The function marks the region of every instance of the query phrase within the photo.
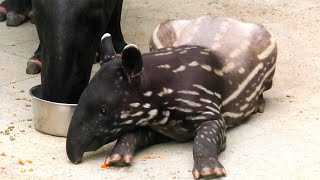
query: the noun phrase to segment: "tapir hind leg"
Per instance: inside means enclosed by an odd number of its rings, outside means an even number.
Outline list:
[[[223,166],[218,159],[218,153],[225,149],[226,139],[225,133],[226,129],[224,124],[224,120],[211,120],[213,121],[208,121],[201,124],[196,133],[194,141],[193,149],[194,167],[192,172],[195,179],[202,177],[216,177],[225,176],[226,172]]]
[[[145,147],[148,146],[164,142],[170,141],[170,138],[167,137],[161,134],[156,132],[151,129],[146,127],[143,127],[123,135],[117,140],[116,144],[113,149],[111,154],[106,157],[105,164],[107,165],[118,166],[122,166],[129,165],[132,161],[134,155],[136,151]]]

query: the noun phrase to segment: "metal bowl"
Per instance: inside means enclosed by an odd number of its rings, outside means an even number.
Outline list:
[[[41,99],[41,85],[37,85],[30,89],[29,94],[31,95],[32,99],[33,115],[34,113],[33,119],[35,128],[39,131],[48,134],[56,136],[62,136],[66,138],[69,125],[73,114],[77,104],[69,104],[52,102]]]

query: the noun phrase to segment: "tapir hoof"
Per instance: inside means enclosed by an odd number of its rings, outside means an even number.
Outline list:
[[[6,20],[6,9],[4,7],[0,7],[0,22],[2,22]]]
[[[26,21],[26,17],[24,16],[11,11],[12,12],[8,12],[7,17],[6,25],[9,26],[16,27],[20,25]]]
[[[37,74],[41,72],[42,63],[38,60],[30,59],[27,64],[26,73],[29,74]]]

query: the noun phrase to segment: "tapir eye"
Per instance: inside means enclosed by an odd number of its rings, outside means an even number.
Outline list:
[[[105,115],[109,114],[110,110],[107,108],[106,107],[102,107],[100,110],[99,115],[102,116],[107,116]]]

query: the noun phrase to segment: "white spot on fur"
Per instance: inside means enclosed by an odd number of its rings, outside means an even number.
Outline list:
[[[133,120],[127,120],[127,121],[120,123],[120,125],[131,124],[133,123]]]
[[[191,91],[183,90],[182,91],[178,91],[178,93],[182,94],[195,95],[201,95],[197,92],[195,91]]]
[[[204,116],[192,116],[190,117],[186,117],[187,120],[205,120],[208,118]]]
[[[139,107],[140,105],[140,103],[133,103],[129,104],[131,107]]]
[[[225,112],[221,115],[224,117],[238,118],[243,116],[243,113],[239,113],[229,112]]]
[[[151,110],[148,112],[149,116],[148,118],[151,119],[155,117],[158,113],[158,110],[156,109],[152,109],[154,110]]]
[[[214,115],[216,114],[210,111],[206,111],[201,113],[205,115],[206,114],[212,115]]]
[[[127,112],[122,111],[120,117],[122,119],[127,119],[125,118],[129,117],[130,114]]]
[[[242,67],[240,67],[238,71],[240,73],[238,74],[242,74],[245,73],[245,69]]]
[[[176,101],[183,102],[192,107],[200,107],[201,105],[201,104],[188,100],[179,98],[174,100]]]
[[[200,54],[205,55],[207,55],[208,57],[209,53],[207,52],[200,52]]]
[[[143,94],[145,97],[150,97],[153,93],[150,91],[148,91]]]
[[[189,109],[178,107],[168,107],[168,109],[173,110],[181,111],[182,112],[189,113],[194,112],[190,109]]]
[[[207,103],[212,103],[212,101],[208,99],[201,98],[200,101]]]
[[[172,71],[175,73],[180,72],[185,70],[186,68],[186,66],[182,65],[178,67],[178,68]]]
[[[258,55],[257,56],[259,60],[262,60],[267,58],[272,53],[276,46],[276,44],[275,40],[271,34],[270,42],[269,46],[262,52]]]
[[[210,72],[212,71],[212,70],[211,66],[207,65],[201,65],[201,69],[202,68]]]
[[[166,64],[157,66],[158,68],[169,69],[170,69],[170,65]]]
[[[192,62],[188,64],[188,65],[192,67],[200,65],[199,64],[199,63],[195,61]]]
[[[184,50],[183,50],[178,53],[183,54],[184,54],[188,52],[185,48]]]
[[[246,104],[242,106],[240,108],[241,112],[242,111],[248,107],[248,104]]]
[[[207,89],[203,86],[198,84],[193,84],[192,86],[202,90],[207,93],[211,95],[213,95],[215,94],[211,91]]]
[[[166,88],[164,86],[162,91],[158,93],[159,94],[157,95],[161,97],[168,94],[170,94],[174,91],[172,89]]]
[[[147,103],[143,105],[143,107],[148,109],[149,108],[152,106],[148,103]]]
[[[140,116],[145,113],[142,111],[138,111],[140,112],[137,112],[133,114],[129,115],[132,117]]]

